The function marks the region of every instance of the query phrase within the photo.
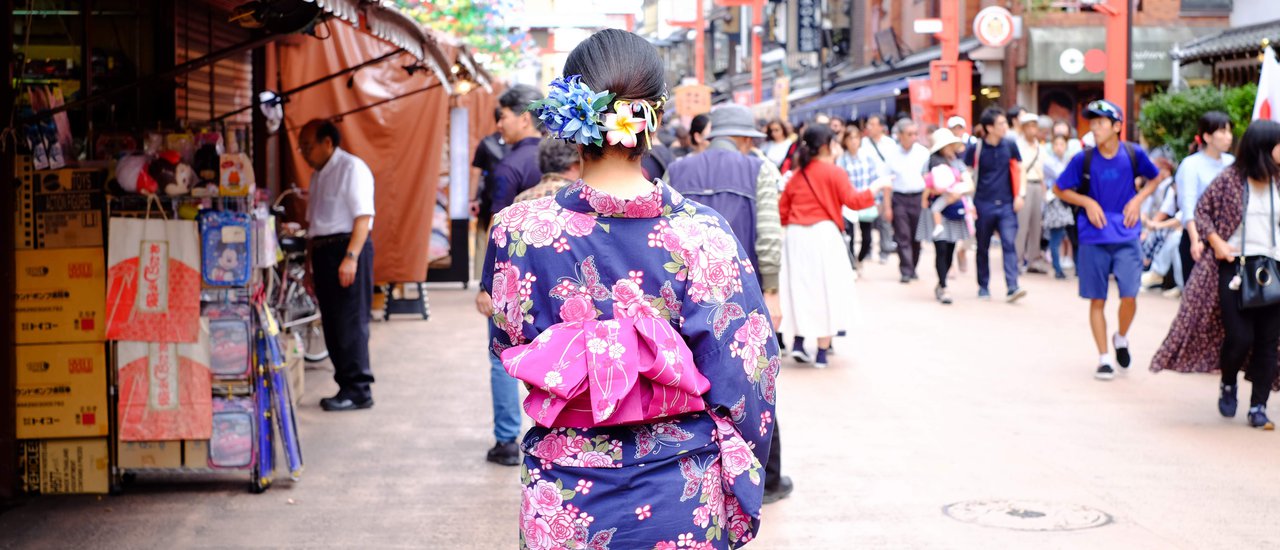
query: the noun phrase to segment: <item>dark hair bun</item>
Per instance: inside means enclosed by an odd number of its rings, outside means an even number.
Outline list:
[[[667,90],[663,65],[656,49],[645,39],[633,33],[616,29],[606,29],[594,34],[574,48],[567,58],[563,72],[564,76],[581,75],[581,81],[596,92],[607,90],[619,100],[648,101],[659,118]],[[630,158],[637,158],[649,149],[648,140],[640,139],[635,148],[628,148],[618,145],[584,146],[584,156],[593,159],[602,157],[607,147],[627,152]],[[604,112],[613,112],[612,105]]]

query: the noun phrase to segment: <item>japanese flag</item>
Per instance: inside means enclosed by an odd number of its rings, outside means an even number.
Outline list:
[[[1277,60],[1274,48],[1269,48],[1264,52],[1264,56],[1252,120],[1258,120],[1262,119],[1280,121],[1280,64]]]

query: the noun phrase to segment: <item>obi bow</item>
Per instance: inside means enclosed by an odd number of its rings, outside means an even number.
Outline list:
[[[591,427],[639,423],[706,409],[702,395],[710,389],[710,383],[695,367],[691,352],[681,335],[666,320],[648,317],[566,322],[550,326],[530,343],[508,349],[501,354],[504,367],[512,376],[531,385],[523,408],[538,425],[546,427]]]

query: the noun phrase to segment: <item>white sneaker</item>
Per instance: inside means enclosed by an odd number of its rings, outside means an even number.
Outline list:
[[[1141,275],[1141,283],[1143,287],[1151,287],[1161,285],[1164,281],[1164,276],[1149,270]]]
[[[936,224],[932,232],[932,237],[936,239],[937,238],[942,236],[945,230],[944,225],[942,224]]]
[[[1070,269],[1074,269],[1076,267],[1073,260],[1068,256],[1062,257],[1060,262],[1064,270]]]
[[[1182,290],[1176,287],[1164,291],[1162,294],[1163,297],[1177,299],[1182,296]]]

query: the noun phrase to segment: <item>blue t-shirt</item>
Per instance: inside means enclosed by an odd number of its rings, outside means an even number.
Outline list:
[[[1003,204],[1013,204],[1013,198],[1010,164],[1010,160],[1022,160],[1014,140],[1005,138],[997,147],[984,141],[970,146],[965,151],[964,164],[972,169],[975,162],[974,156],[977,148],[981,147],[974,200],[978,206],[995,204],[999,202]]]
[[[1129,242],[1139,239],[1141,232],[1141,223],[1136,223],[1131,227],[1125,227],[1123,211],[1128,202],[1138,194],[1133,181],[1138,177],[1143,177],[1149,180],[1157,177],[1160,171],[1152,162],[1145,151],[1138,144],[1131,144],[1137,164],[1137,171],[1132,167],[1123,143],[1113,158],[1108,159],[1094,149],[1090,167],[1091,176],[1089,196],[1099,203],[1106,215],[1107,225],[1099,229],[1091,223],[1084,209],[1080,210],[1077,222],[1080,242],[1086,244],[1105,244]],[[1056,186],[1064,191],[1080,186],[1084,159],[1088,151],[1084,151],[1073,157],[1058,179]]]

